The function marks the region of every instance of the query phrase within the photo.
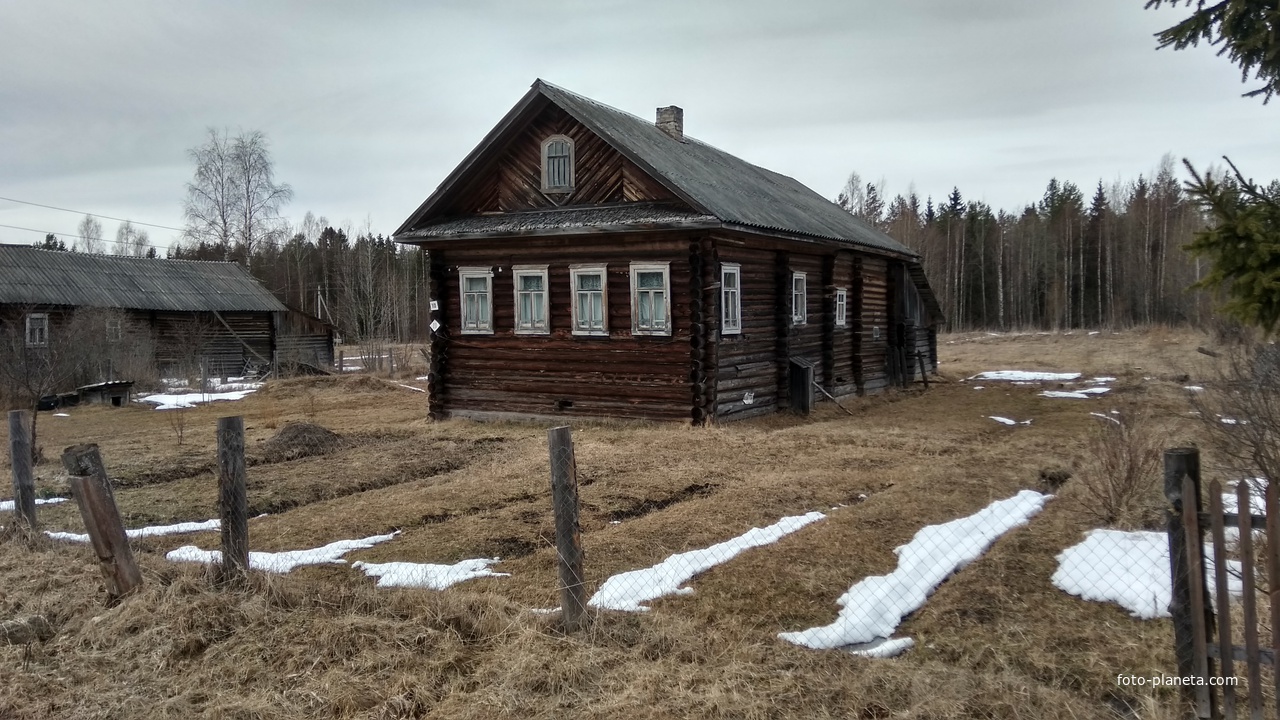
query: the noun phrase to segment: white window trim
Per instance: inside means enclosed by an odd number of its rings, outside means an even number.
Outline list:
[[[737,335],[742,333],[742,313],[741,309],[742,291],[741,273],[740,264],[736,263],[721,263],[721,335]],[[726,291],[725,276],[733,275],[736,281],[734,285],[732,305],[735,312],[736,324],[731,323],[728,314],[729,304],[725,299]]]
[[[550,291],[548,269],[548,265],[513,265],[512,270],[514,316],[515,320],[514,333],[520,335],[545,335],[550,333],[549,321],[550,317],[549,299]],[[542,278],[542,324],[529,327],[521,327],[520,306],[520,277],[535,276]]]
[[[672,332],[671,299],[670,263],[647,263],[633,262],[630,267],[631,308],[632,324],[632,335],[643,336],[670,336]],[[642,272],[661,272],[663,276],[664,326],[646,329],[639,328],[639,298],[638,275]]]
[[[835,291],[834,314],[835,312],[835,326],[842,327],[847,326],[847,288],[837,287]]]
[[[106,319],[106,338],[108,342],[121,342],[123,334],[122,322],[119,318]]]
[[[493,272],[491,267],[459,267],[459,318],[460,330],[461,334],[486,335],[492,335],[494,331],[493,292]],[[466,279],[473,277],[483,277],[486,282],[486,301],[488,306],[487,325],[470,328],[466,327]]]
[[[49,343],[49,317],[47,313],[30,313],[25,316],[25,343],[27,347],[47,347]],[[33,341],[32,334],[33,327],[31,321],[36,318],[43,319],[43,337]]]
[[[569,266],[570,272],[570,301],[572,325],[572,334],[576,336],[609,336],[609,313],[607,264],[573,264]],[[602,312],[602,328],[594,329],[584,329],[579,327],[578,308],[578,292],[577,281],[578,275],[597,274],[601,276]]]
[[[807,325],[807,298],[808,294],[807,279],[807,274],[803,272],[793,272],[791,286],[792,322],[793,326]],[[803,290],[802,301],[797,303],[796,281],[800,279],[803,283]]]
[[[565,135],[553,135],[544,140],[541,146],[541,187],[543,192],[572,192],[576,184],[576,149],[573,139]],[[568,163],[568,186],[552,186],[548,184],[548,151],[551,144],[556,141],[563,141],[567,143],[569,148]]]

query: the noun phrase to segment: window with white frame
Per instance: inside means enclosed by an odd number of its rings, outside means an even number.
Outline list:
[[[492,307],[492,269],[487,267],[459,267],[461,298],[461,310],[462,318],[461,331],[465,334],[493,334]]]
[[[722,315],[721,330],[722,334],[739,334],[742,328],[741,307],[741,270],[738,264],[723,263],[721,267],[721,303]]]
[[[574,144],[571,138],[561,135],[549,137],[542,145],[542,188],[544,192],[572,192],[575,178],[574,157]]]
[[[632,333],[636,335],[671,335],[669,273],[669,263],[631,263],[632,320]]]
[[[515,333],[520,334],[549,334],[548,266],[524,266],[518,265],[513,267],[513,278],[515,294]]]
[[[847,323],[847,290],[844,288],[836,288],[835,295],[834,324],[837,326],[845,326]]]
[[[45,347],[48,345],[49,333],[48,315],[43,313],[35,313],[26,315],[25,326],[26,345],[29,347]]]
[[[792,278],[792,325],[803,325],[807,323],[807,278],[805,273],[795,271]]]
[[[106,338],[108,342],[119,342],[122,338],[122,327],[120,318],[111,318],[106,320]]]
[[[572,334],[608,336],[607,313],[607,284],[606,265],[570,265],[570,277],[573,296],[571,310],[573,327]]]

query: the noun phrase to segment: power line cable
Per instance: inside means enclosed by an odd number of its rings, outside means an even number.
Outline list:
[[[0,228],[5,228],[17,230],[33,232],[46,235],[54,235],[60,238],[73,238],[83,240],[90,240],[117,245],[127,245],[128,243],[123,241],[105,238],[89,238],[73,234],[54,231],[36,229],[5,224],[0,224]],[[170,245],[160,244],[154,246],[168,250],[173,248]]]
[[[135,225],[139,225],[181,232],[185,232],[184,229],[139,221],[85,212],[54,206],[38,203],[5,197],[0,197],[0,200],[39,207],[49,209],[83,215],[87,215],[120,222],[129,222]]]

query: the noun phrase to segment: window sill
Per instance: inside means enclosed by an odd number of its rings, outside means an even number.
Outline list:
[[[542,336],[550,335],[550,330],[545,328],[537,328],[535,329],[515,329],[513,334],[520,335],[544,335]]]
[[[493,335],[494,331],[491,329],[463,329],[459,332],[464,335]]]
[[[634,336],[644,337],[645,336],[669,337],[673,334],[670,329],[660,330],[637,330],[633,329],[631,333]]]
[[[599,337],[608,338],[610,333],[606,330],[593,330],[589,331],[583,330],[573,330],[572,335],[576,337]]]

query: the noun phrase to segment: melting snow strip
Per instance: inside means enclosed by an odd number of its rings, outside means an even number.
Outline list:
[[[140,397],[138,401],[156,404],[156,410],[165,410],[191,408],[198,403],[206,403],[216,401],[229,401],[240,400],[261,387],[261,383],[242,383],[240,389],[228,392],[172,394],[153,394]]]
[[[945,523],[923,527],[910,542],[895,549],[899,559],[898,567],[889,575],[869,577],[855,584],[836,601],[841,609],[834,623],[801,631],[780,633],[779,637],[795,644],[816,649],[841,648],[890,638],[903,617],[923,606],[931,592],[952,574],[980,557],[994,541],[1011,529],[1024,525],[1042,509],[1051,496],[1024,489],[1013,497],[994,502],[975,514]]]
[[[872,658],[893,658],[914,646],[914,640],[908,636],[903,638],[887,638],[848,647],[848,651],[856,655]]]
[[[354,550],[365,549],[394,538],[400,531],[396,531],[390,534],[373,536],[354,540],[341,540],[313,549],[279,552],[249,552],[249,563],[251,568],[280,574],[287,573],[299,566],[323,564],[341,564],[346,562],[341,557]],[[193,546],[184,546],[168,553],[165,559],[178,562],[196,562],[210,564],[221,563],[221,551],[205,551]]]
[[[1115,424],[1120,425],[1121,423],[1119,420],[1107,414],[1095,412],[1090,412],[1090,415],[1115,423]]]
[[[352,567],[363,571],[367,576],[378,578],[376,587],[398,587],[427,588],[435,590],[443,590],[455,584],[480,577],[509,577],[510,573],[498,573],[490,570],[489,566],[499,561],[499,558],[480,558],[464,560],[452,565],[429,564],[405,562],[371,563],[360,561],[352,562]]]
[[[739,536],[706,548],[672,555],[661,563],[649,568],[621,573],[608,578],[588,602],[589,606],[605,609],[637,612],[649,610],[643,603],[671,594],[692,594],[692,588],[680,587],[696,575],[732,559],[745,550],[774,543],[783,537],[825,517],[821,512],[810,512],[805,515],[784,517],[774,524],[763,528],[754,528]]]
[[[1000,371],[984,371],[968,379],[973,380],[1006,381],[1036,382],[1034,381],[1071,381],[1079,379],[1082,375],[1081,373],[1060,373],[1011,370],[1002,370]]]
[[[417,392],[423,393],[427,392],[426,390],[413,386],[397,382],[393,384]]]
[[[67,501],[67,498],[57,497],[52,498],[39,498],[35,499],[35,505],[49,505],[62,503]],[[15,510],[15,500],[4,500],[0,502],[0,512]]]
[[[1084,541],[1066,549],[1056,557],[1060,565],[1051,578],[1055,587],[1085,600],[1118,603],[1137,618],[1146,619],[1169,617],[1168,606],[1172,596],[1168,539],[1166,532],[1126,531],[1099,529],[1087,532]],[[1241,567],[1239,561],[1228,560],[1228,591],[1235,596],[1242,594]],[[1212,579],[1216,571],[1212,550],[1206,547],[1205,577]]]
[[[220,529],[220,520],[212,519],[201,522],[183,522],[169,525],[151,526],[126,530],[127,538],[134,539],[148,537],[211,531],[216,531]],[[46,535],[52,539],[83,543],[88,543],[90,539],[87,534],[64,532],[46,531]]]
[[[988,418],[1005,425],[1011,426],[1020,425],[1031,425],[1032,421],[1031,419],[1023,421],[1017,421],[1001,416],[987,416]]]

